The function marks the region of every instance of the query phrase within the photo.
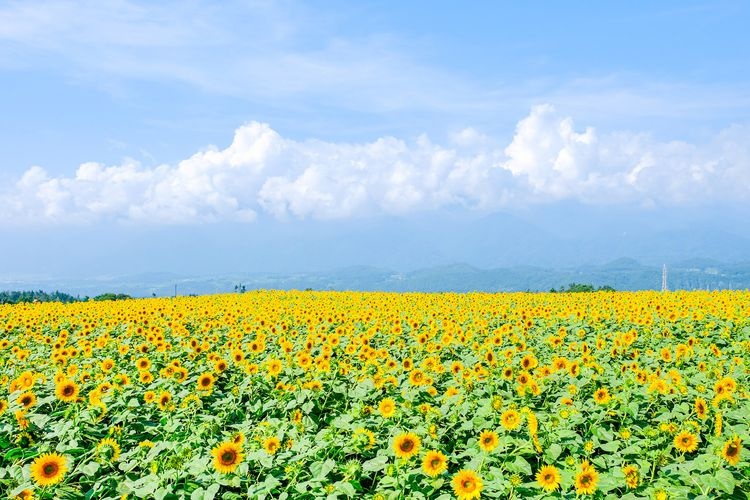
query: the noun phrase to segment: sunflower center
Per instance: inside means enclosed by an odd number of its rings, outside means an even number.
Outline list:
[[[223,465],[230,465],[234,463],[236,459],[236,454],[235,452],[231,450],[227,450],[222,453],[221,457],[221,461]]]
[[[591,481],[591,479],[589,475],[588,474],[584,474],[581,478],[581,482],[584,486],[588,486]]]
[[[410,440],[405,440],[401,445],[401,450],[405,452],[407,452],[411,451],[414,447],[414,442]]]
[[[74,388],[71,386],[69,385],[64,387],[62,392],[64,396],[69,396],[73,395],[74,391]]]
[[[473,480],[469,479],[462,481],[462,486],[464,490],[469,492],[474,490],[475,489],[475,485]]]
[[[548,473],[543,476],[543,480],[546,482],[550,482],[554,479],[553,478],[552,474]]]
[[[43,465],[42,470],[44,476],[47,477],[54,477],[57,473],[59,469],[58,465],[55,463],[50,462]]]

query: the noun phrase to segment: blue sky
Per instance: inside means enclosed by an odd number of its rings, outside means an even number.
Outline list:
[[[21,252],[0,272],[69,274],[161,270],[216,272],[210,261],[227,255],[232,268],[291,270],[356,263],[412,267],[420,264],[419,256],[386,261],[361,250],[373,242],[396,237],[383,221],[397,220],[404,231],[449,219],[478,221],[479,230],[503,230],[502,216],[521,219],[535,229],[568,223],[588,238],[609,212],[619,222],[659,219],[659,230],[713,229],[722,217],[727,231],[750,238],[741,221],[748,210],[750,186],[750,5],[745,2],[426,2],[86,2],[0,2],[0,228],[23,246],[67,248],[51,267],[38,264],[50,255]],[[178,269],[165,269],[173,261],[126,250],[130,241],[157,240],[180,234],[235,241],[234,245],[213,245],[210,253],[186,247]],[[253,241],[263,241],[272,248],[289,246],[289,237],[269,238],[274,232],[297,235],[302,249],[323,227],[333,246],[355,238],[352,227],[373,229],[331,262],[324,244],[312,256],[304,251],[253,253]],[[436,256],[434,262],[471,260],[497,265],[504,263],[480,258],[468,243]],[[82,248],[115,242],[126,249],[114,260],[103,250],[81,263]],[[622,247],[602,247],[596,259],[618,258]],[[70,231],[75,240],[61,246],[56,231]],[[697,228],[685,214],[711,214]],[[425,252],[426,239],[412,251]]]

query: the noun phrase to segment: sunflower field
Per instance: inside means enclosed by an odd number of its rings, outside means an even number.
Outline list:
[[[747,498],[750,491],[750,397],[750,292],[611,292],[552,294],[417,294],[259,291],[233,295],[63,304],[48,303],[0,306],[0,497],[5,498],[187,499],[302,498],[570,498]]]

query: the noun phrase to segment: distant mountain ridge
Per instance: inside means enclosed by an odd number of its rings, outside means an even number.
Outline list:
[[[57,290],[76,295],[93,296],[108,292],[123,293],[137,297],[224,293],[234,292],[236,286],[244,286],[245,290],[262,289],[291,289],[384,291],[463,292],[547,291],[574,283],[592,284],[597,287],[607,285],[619,290],[655,290],[661,288],[661,266],[643,265],[632,258],[621,258],[602,265],[592,265],[561,268],[518,266],[503,268],[483,269],[464,263],[457,263],[422,268],[407,272],[399,272],[381,268],[366,266],[347,267],[325,272],[295,273],[232,273],[213,276],[188,276],[162,272],[117,276],[105,276],[86,279],[0,280],[0,290]],[[750,289],[750,261],[730,264],[709,259],[697,258],[683,261],[668,267],[668,285],[670,289]]]

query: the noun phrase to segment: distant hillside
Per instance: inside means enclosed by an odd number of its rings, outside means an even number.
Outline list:
[[[475,291],[547,291],[564,287],[572,283],[587,283],[595,287],[610,286],[618,290],[661,289],[661,266],[644,265],[635,260],[623,258],[598,266],[584,266],[565,268],[548,268],[529,266],[483,269],[462,263],[419,269],[404,273],[378,268],[363,266],[344,268],[328,272],[281,274],[264,273],[246,274],[240,273],[206,277],[178,275],[163,273],[100,277],[94,279],[62,280],[0,281],[0,289],[56,289],[75,296],[94,296],[114,291],[136,297],[222,293],[234,292],[242,287],[246,290],[260,289],[371,290],[394,291],[462,292]],[[668,285],[670,289],[750,289],[750,262],[729,264],[707,259],[690,259],[668,267]]]

